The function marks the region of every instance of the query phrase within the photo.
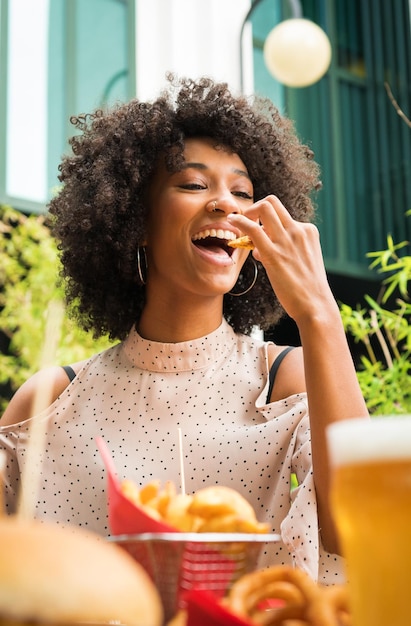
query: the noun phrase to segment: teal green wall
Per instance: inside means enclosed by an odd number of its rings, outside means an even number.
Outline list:
[[[360,276],[369,276],[367,252],[385,248],[387,235],[391,234],[397,242],[411,238],[411,219],[404,215],[411,205],[411,130],[396,112],[388,96],[384,82],[388,82],[397,100],[411,116],[411,54],[409,4],[407,0],[388,2],[382,0],[306,0],[302,2],[304,16],[314,20],[326,31],[332,43],[333,57],[331,66],[325,77],[309,88],[283,88],[283,98],[277,96],[281,86],[260,67],[263,63],[261,49],[264,33],[270,30],[271,1],[267,0],[258,7],[259,16],[255,31],[256,90],[272,98],[294,120],[301,139],[312,147],[322,170],[323,189],[318,196],[318,223],[328,270],[332,272]]]

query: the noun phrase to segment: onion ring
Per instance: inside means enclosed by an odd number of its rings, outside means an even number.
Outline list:
[[[225,601],[225,606],[241,617],[247,618],[253,623],[263,626],[279,626],[284,624],[289,620],[296,620],[311,626],[350,626],[351,620],[348,602],[348,590],[343,586],[323,587],[319,585],[306,573],[301,569],[288,566],[274,566],[263,570],[255,571],[245,575],[235,582]],[[265,609],[261,607],[262,602],[270,598],[284,600],[284,605],[279,607]]]

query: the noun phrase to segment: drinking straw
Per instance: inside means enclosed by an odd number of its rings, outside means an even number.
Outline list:
[[[180,464],[181,486],[181,491],[184,496],[186,492],[185,483],[184,462],[183,450],[182,437],[182,431],[180,427],[178,428],[179,442],[179,452]]]

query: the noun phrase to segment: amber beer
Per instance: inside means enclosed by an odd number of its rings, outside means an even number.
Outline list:
[[[330,458],[333,469],[331,498],[345,562],[354,626],[409,626],[411,622],[411,416],[385,417],[349,420],[334,424],[327,429]]]

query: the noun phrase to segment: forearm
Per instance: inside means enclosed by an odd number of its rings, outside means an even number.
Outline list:
[[[256,246],[253,252],[256,259],[262,262],[278,299],[288,314],[297,323],[303,348],[305,379],[309,408],[314,476],[317,494],[320,525],[324,547],[330,552],[337,551],[337,542],[329,504],[330,470],[326,442],[326,427],[334,421],[369,415],[361,393],[342,323],[339,310],[329,286],[322,254],[318,229],[312,224],[296,222],[276,196],[269,196],[254,204],[247,212],[248,219],[242,215],[229,215],[228,219],[250,237]]]
[[[329,501],[331,473],[326,441],[326,428],[331,422],[369,415],[360,389],[337,305],[331,303],[312,316],[298,324],[303,348],[306,383],[309,408],[314,478],[317,496],[319,520],[323,545],[330,552],[338,552],[338,542]]]

